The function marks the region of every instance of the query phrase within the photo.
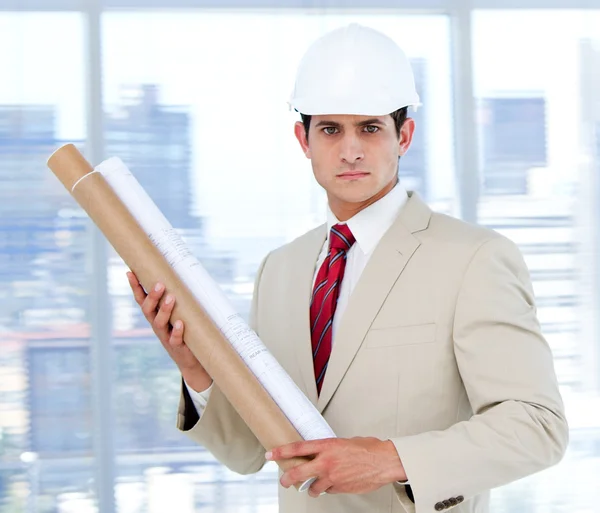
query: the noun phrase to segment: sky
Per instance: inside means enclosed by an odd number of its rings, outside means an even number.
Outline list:
[[[324,215],[325,198],[312,177],[309,161],[304,158],[292,133],[297,114],[289,111],[286,103],[292,88],[296,66],[310,42],[331,29],[355,21],[383,31],[395,39],[411,58],[426,58],[429,89],[422,99],[428,107],[428,134],[419,134],[431,142],[428,154],[435,199],[451,198],[455,195],[452,106],[451,48],[449,20],[446,16],[413,16],[389,14],[358,15],[307,15],[296,11],[286,14],[185,11],[136,12],[116,11],[103,14],[102,38],[103,92],[106,110],[119,103],[123,87],[145,83],[160,85],[160,103],[187,107],[192,115],[193,189],[197,212],[210,218],[209,229],[213,237],[276,234],[288,239],[314,226]],[[543,94],[548,100],[548,139],[550,163],[557,180],[573,180],[565,171],[575,166],[581,143],[579,108],[579,45],[582,38],[592,36],[600,23],[600,12],[554,11],[483,11],[473,14],[475,95]],[[0,104],[49,104],[57,108],[58,136],[62,139],[85,138],[85,84],[87,64],[84,17],[78,13],[2,13],[0,22]]]

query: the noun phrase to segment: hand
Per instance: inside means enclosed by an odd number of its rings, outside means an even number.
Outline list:
[[[391,441],[383,441],[376,438],[357,437],[349,439],[341,439],[337,438],[293,443],[274,449],[266,454],[266,459],[276,461],[302,456],[313,456],[312,460],[291,469],[284,473],[280,480],[281,485],[286,488],[304,482],[313,477],[318,477],[309,490],[309,495],[317,497],[324,492],[331,494],[345,493],[360,494],[372,492],[389,483],[408,480],[395,447]]]
[[[184,326],[181,320],[176,320],[173,327],[169,321],[175,304],[175,297],[168,294],[160,307],[158,305],[165,291],[164,285],[160,283],[156,284],[149,294],[146,293],[133,273],[128,271],[127,276],[136,301],[161,343],[178,367],[185,381],[190,387],[198,392],[204,391],[210,387],[212,380],[200,363],[183,341]]]

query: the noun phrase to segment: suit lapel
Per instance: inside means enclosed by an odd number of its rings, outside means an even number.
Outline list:
[[[431,214],[430,210],[415,193],[409,193],[409,199],[396,220],[378,244],[351,295],[334,340],[332,352],[320,395],[317,404],[319,411],[323,412],[339,385],[360,347],[372,323],[393,286],[421,242],[412,233],[425,229],[428,225]],[[312,358],[309,353],[310,362],[312,371]],[[316,396],[313,372],[312,379]],[[307,336],[310,342],[309,332]],[[308,313],[308,302],[306,308]]]
[[[312,285],[316,262],[326,237],[326,225],[322,225],[306,235],[301,244],[293,250],[293,271],[289,288],[290,314],[290,335],[296,358],[304,384],[304,391],[313,404],[317,405],[317,392],[314,374],[310,328],[310,301],[312,294]]]

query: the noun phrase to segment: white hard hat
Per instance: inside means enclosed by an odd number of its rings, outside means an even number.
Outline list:
[[[413,71],[406,55],[394,41],[387,36],[375,30],[356,24],[351,24],[345,27],[335,30],[321,37],[310,46],[299,65],[294,89],[289,102],[290,107],[305,115],[343,114],[376,116],[386,115],[407,106],[416,107],[421,104],[415,86]]]

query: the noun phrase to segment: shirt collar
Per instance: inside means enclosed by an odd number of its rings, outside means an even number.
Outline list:
[[[399,181],[393,189],[383,197],[358,213],[343,224],[347,224],[355,238],[357,244],[365,255],[369,255],[375,248],[385,233],[391,226],[406,202],[408,198],[407,191]],[[327,211],[327,238],[329,238],[329,234],[332,227],[340,222],[328,206]]]

